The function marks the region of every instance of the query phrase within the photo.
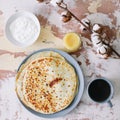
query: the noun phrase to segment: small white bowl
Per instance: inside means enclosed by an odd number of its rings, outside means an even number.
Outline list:
[[[5,27],[5,31],[7,39],[15,45],[16,45],[20,47],[26,47],[31,45],[38,39],[40,32],[41,26],[40,28],[40,23],[36,16],[32,13],[25,11],[20,11],[22,12],[18,12],[14,14],[8,19]],[[31,19],[29,20],[31,20],[36,24],[37,28],[37,32],[36,32],[34,37],[33,38],[33,39],[28,40],[30,41],[21,42],[15,39],[12,34],[10,29],[10,25],[18,18],[20,17],[26,17]]]

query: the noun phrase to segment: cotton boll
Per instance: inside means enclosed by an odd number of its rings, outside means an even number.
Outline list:
[[[101,47],[103,45],[101,39],[100,40],[99,36],[96,36],[91,39],[93,43],[94,46],[97,47]]]
[[[103,44],[102,43],[99,39],[95,39],[97,40],[93,41],[93,45],[96,47],[101,47]]]
[[[87,19],[85,18],[81,20],[82,23],[88,27],[90,26],[90,21]]]
[[[63,11],[61,14],[61,16],[63,16],[67,14],[67,11]]]
[[[59,3],[63,0],[51,0],[50,2],[53,6],[57,6],[57,3]]]
[[[105,54],[107,51],[107,49],[105,45],[104,45],[99,48],[101,49],[99,49],[101,54]]]
[[[92,31],[100,34],[102,33],[102,29],[101,25],[97,24],[94,24],[93,27]]]
[[[103,44],[101,40],[100,42],[96,44],[96,47],[101,47]]]
[[[107,54],[108,48],[108,46],[104,45],[100,46],[102,47],[98,47],[97,51],[101,54],[103,54],[101,55]]]
[[[96,23],[93,27],[93,31],[96,31],[100,29],[101,27],[97,24]]]
[[[97,34],[96,36],[91,36],[91,40],[94,41],[97,39],[101,39],[100,38]]]
[[[87,18],[82,19],[81,21],[84,25],[80,24],[80,29],[82,32],[86,32],[87,31],[87,28],[90,28],[90,21]],[[86,28],[86,27],[88,27]],[[84,26],[85,25],[85,26]]]
[[[103,45],[101,39],[99,35],[94,33],[91,37],[91,41],[92,41],[94,46],[97,47],[101,47]]]
[[[81,31],[87,31],[86,27],[88,27],[89,28],[90,27],[90,21],[87,19],[85,18],[81,20],[81,21],[85,26],[84,26],[81,24],[80,29]],[[85,26],[87,26],[85,27]]]
[[[94,32],[91,34],[91,38],[93,38],[95,36],[100,36],[98,33]]]
[[[81,32],[82,31],[87,31],[87,30],[82,24],[80,27]]]

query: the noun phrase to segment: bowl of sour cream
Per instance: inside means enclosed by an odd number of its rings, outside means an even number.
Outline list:
[[[14,14],[7,20],[5,30],[6,36],[9,41],[18,46],[22,47],[26,47],[31,45],[38,39],[40,32],[40,25],[39,21],[36,16],[32,13],[25,11],[20,11],[22,12],[18,12]]]

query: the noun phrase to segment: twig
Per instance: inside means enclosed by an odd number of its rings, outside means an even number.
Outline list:
[[[58,6],[63,9],[69,12],[71,15],[72,16],[78,21],[81,23],[79,24],[82,24],[86,29],[87,27],[87,29],[91,34],[92,32],[89,27],[88,27],[84,24],[82,23],[80,19],[76,16],[68,9],[67,4],[64,3],[63,0],[60,2],[62,3],[57,3]]]
[[[84,24],[82,23],[80,19],[71,12],[68,8],[66,2],[65,4],[63,0],[59,3],[57,3],[58,7],[59,7],[69,12],[73,18],[74,17],[77,21],[81,22],[79,23],[81,24],[88,30],[91,35],[92,31],[92,30]],[[112,51],[113,52],[120,58],[120,54],[115,50],[108,44],[104,41],[102,41],[103,43],[104,44],[108,46]]]

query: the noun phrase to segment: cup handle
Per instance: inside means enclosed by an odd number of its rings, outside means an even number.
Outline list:
[[[113,107],[113,105],[111,101],[108,101],[109,106],[112,107]]]

